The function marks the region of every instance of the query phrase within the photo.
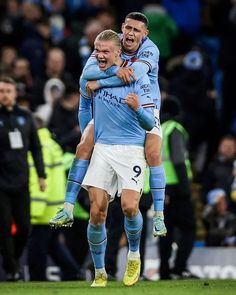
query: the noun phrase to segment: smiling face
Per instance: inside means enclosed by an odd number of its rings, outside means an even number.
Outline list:
[[[104,71],[108,69],[110,67],[118,62],[120,54],[120,48],[116,45],[115,41],[111,40],[96,40],[94,46],[95,44],[95,56],[98,62],[98,67],[99,65],[100,70]]]
[[[123,24],[122,23],[122,28],[123,38],[122,45],[125,51],[129,53],[135,53],[139,47],[143,39],[147,36],[148,32],[148,31],[145,25],[142,21],[135,20],[133,19],[127,18]]]

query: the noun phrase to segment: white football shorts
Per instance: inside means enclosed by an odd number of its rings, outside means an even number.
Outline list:
[[[82,184],[86,189],[91,186],[105,190],[110,197],[110,202],[114,199],[116,192],[119,196],[124,188],[136,191],[141,194],[143,189],[146,165],[143,147],[126,145],[109,145],[97,143],[95,145],[88,169]]]
[[[160,137],[161,139],[162,137],[162,130],[160,122],[160,113],[158,109],[154,109],[155,123],[155,125],[152,130],[145,132],[147,133],[154,134]]]

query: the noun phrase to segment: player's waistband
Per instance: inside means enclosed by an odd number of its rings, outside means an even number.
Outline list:
[[[123,151],[138,150],[143,151],[144,149],[145,148],[139,145],[135,145],[119,144],[109,144],[97,143],[94,145],[96,145],[106,148],[111,148],[118,151]]]

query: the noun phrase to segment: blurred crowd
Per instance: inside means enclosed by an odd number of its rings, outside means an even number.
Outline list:
[[[181,115],[182,123],[189,135],[189,152],[194,175],[193,182],[200,184],[199,198],[202,205],[201,216],[205,231],[205,245],[210,246],[236,246],[236,77],[235,73],[236,63],[236,0],[128,0],[0,0],[0,76],[9,76],[17,82],[17,104],[33,112],[38,121],[38,128],[46,128],[60,148],[63,155],[64,170],[68,172],[73,154],[81,136],[77,115],[79,99],[79,78],[86,61],[93,51],[93,44],[97,34],[108,28],[120,32],[121,23],[130,11],[141,11],[149,18],[149,37],[160,49],[159,72],[159,82],[163,101],[171,96],[178,100],[181,107]],[[33,230],[29,245],[32,249],[42,233],[50,246],[49,253],[64,270],[63,279],[84,279],[80,266],[83,266],[88,249],[86,238],[86,230],[89,207],[86,192],[82,192],[76,210],[77,217],[72,229],[63,234],[60,229],[52,235],[47,233],[32,218]],[[37,268],[36,253],[32,254],[29,260],[33,279],[45,279]],[[78,256],[78,244],[81,250]]]

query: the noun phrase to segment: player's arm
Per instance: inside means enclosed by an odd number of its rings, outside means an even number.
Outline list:
[[[99,67],[98,66],[97,61],[94,55],[95,54],[92,54],[86,63],[81,76],[84,79],[89,81],[88,84],[88,89],[91,93],[96,90],[100,88],[107,87],[116,87],[121,86],[125,84],[130,83],[136,79],[133,73],[133,69],[128,67],[124,68],[116,66],[115,65],[111,67],[105,71],[101,71]]]
[[[92,81],[88,81],[86,88],[87,93],[89,93],[91,97],[93,93],[93,92],[101,88],[108,87],[117,87],[132,83],[133,82],[138,79],[142,76],[150,70],[148,69],[150,69],[146,63],[137,61],[131,66],[133,67],[126,67],[122,68],[122,67],[113,66],[108,70],[111,70],[110,74],[115,68],[116,70],[116,75],[108,78],[102,79],[97,79],[97,78]]]
[[[129,94],[127,98],[126,97],[126,102],[136,113],[137,118],[141,127],[148,131],[150,131],[155,125],[155,120],[154,111],[155,105],[151,96],[151,90],[150,81],[147,75],[135,82],[134,89],[136,93],[137,94]]]
[[[113,66],[111,69],[110,73],[114,73],[114,75],[108,78],[102,79],[96,81],[98,85],[99,88],[110,87],[117,87],[122,86],[126,84],[129,84],[137,80],[144,75],[149,72],[150,68],[150,66],[146,63],[141,60],[141,61],[137,60],[129,67],[124,67]]]
[[[80,81],[80,96],[79,111],[78,116],[79,124],[81,132],[82,133],[92,118],[92,106],[91,108],[92,102],[90,98],[87,94],[85,89],[87,81],[81,78]]]
[[[109,78],[110,77],[115,75],[114,72],[115,69],[112,68],[117,68],[117,66],[113,66],[108,69],[105,71],[101,71],[99,67],[96,59],[94,54],[92,54],[87,61],[85,66],[82,72],[81,78],[85,80],[92,81]]]
[[[138,95],[134,93],[130,93],[126,96],[125,100],[126,104],[134,111],[135,111],[136,115],[137,118],[141,127],[146,130],[149,131],[153,129],[155,125],[155,120],[153,112],[151,109],[152,108],[145,108],[139,104],[139,102]]]
[[[113,86],[120,86],[134,82],[136,80],[138,80],[142,77],[150,72],[151,72],[153,67],[157,67],[159,59],[159,51],[157,47],[153,45],[150,45],[143,48],[143,49],[138,52],[137,59],[130,67],[131,70],[133,70],[133,73],[131,74],[127,72],[127,68],[117,67],[112,67],[110,71],[110,74],[117,75],[115,76],[97,81],[100,87],[100,88],[105,87],[109,87],[110,84],[113,84]],[[118,77],[119,79],[116,78]]]
[[[147,76],[143,78],[145,79],[141,79],[135,83],[135,85],[134,89],[136,93],[131,93],[126,97],[125,101],[128,106],[135,111],[138,120],[141,127],[149,131],[153,128],[154,128],[155,124],[154,108],[155,106],[151,97],[150,82]]]
[[[110,68],[109,73],[112,77],[101,79],[95,79],[97,83],[97,88],[92,90],[96,90],[100,88],[107,87],[116,87],[131,83],[139,79],[150,72],[151,72],[153,67],[157,66],[159,59],[159,51],[157,47],[151,45],[146,47],[138,53],[137,59],[129,68],[114,66]]]
[[[83,71],[82,75],[83,79],[92,80],[91,86],[89,81],[87,85],[87,90],[91,93],[101,88],[108,87],[117,87],[134,82],[136,80],[138,80],[143,76],[151,71],[153,66],[155,66],[158,64],[159,56],[159,52],[157,47],[151,46],[146,46],[138,55],[138,59],[133,63],[131,67],[127,68],[117,67],[119,66],[113,66],[104,72],[99,69],[96,58],[92,55],[87,62]]]

